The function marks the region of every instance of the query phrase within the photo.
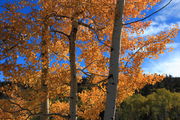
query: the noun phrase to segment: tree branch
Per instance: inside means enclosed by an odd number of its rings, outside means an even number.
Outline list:
[[[94,28],[89,25],[82,22],[78,21],[78,24],[83,26],[89,28],[89,30],[90,30],[95,34],[98,41],[108,47],[110,48],[112,47],[107,44],[102,41],[104,40],[100,40],[98,35],[96,31],[99,30],[105,29],[103,28],[105,27],[98,29]]]
[[[53,29],[51,29],[51,32],[53,32],[61,34],[65,36],[69,39],[70,36],[67,34],[61,31]]]
[[[83,73],[88,76],[93,75],[103,77],[109,77],[107,76],[98,74],[89,72],[86,72],[82,69],[76,69],[79,70]]]
[[[24,108],[20,105],[19,104],[12,101],[8,100],[10,103],[15,105],[19,107],[20,109],[21,110],[11,111],[5,110],[4,108],[0,107],[1,110],[8,113],[12,114],[17,113],[23,111],[27,111],[28,113],[27,112],[28,116],[27,118],[29,118],[30,116],[34,116],[43,115],[40,113],[32,113],[31,110],[30,110],[26,108]],[[53,115],[65,118],[65,119],[69,119],[69,115],[63,115],[59,113],[50,113],[48,114],[42,114],[45,116],[53,116]]]
[[[93,61],[86,66],[82,69],[83,71],[93,64],[95,62],[100,60],[95,60]]]
[[[54,12],[50,13],[50,14],[45,16],[44,19],[49,19],[51,17],[55,17],[56,20],[61,20],[59,19],[66,18],[71,19],[73,18],[68,16],[62,15],[58,15],[57,12]]]
[[[50,113],[45,115],[50,116],[52,116],[53,115],[65,118],[65,119],[69,119],[71,117],[68,115],[63,115],[59,113]]]
[[[138,22],[142,21],[148,18],[162,10],[169,5],[172,1],[173,0],[170,0],[168,3],[156,11],[149,15],[141,19],[135,21],[122,24],[123,25],[127,25]]]

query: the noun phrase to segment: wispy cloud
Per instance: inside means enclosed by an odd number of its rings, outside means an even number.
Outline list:
[[[166,47],[168,48],[172,47],[173,48],[179,48],[180,47],[180,43],[169,43],[171,44],[167,44]]]
[[[156,60],[151,60],[151,62],[150,63],[146,63],[145,67],[143,67],[144,72],[147,73],[153,73],[164,74],[171,75],[175,77],[180,77],[180,52],[176,52],[178,51],[170,53],[168,54],[170,54],[167,58],[167,56],[160,58],[162,59]]]
[[[173,0],[164,10],[160,11],[156,17],[155,16],[155,21],[163,22],[170,19],[171,18],[177,18],[175,19],[180,18],[180,14],[178,14],[180,10],[180,0]],[[166,4],[169,0],[165,0],[158,5],[161,6],[162,6]]]
[[[180,13],[179,15],[180,7],[180,0],[173,0],[166,8],[161,11],[159,11],[157,15],[152,16],[152,24],[145,30],[143,35],[142,36],[150,35],[154,35],[160,33],[158,32],[164,31],[172,27],[173,25],[178,24],[178,25],[180,29]],[[169,2],[169,0],[165,0],[161,2],[156,6],[161,7],[163,6]],[[153,8],[154,9],[157,7]]]
[[[174,28],[174,25],[178,24],[179,27],[180,25],[180,21],[179,21],[172,23],[168,23],[162,22],[164,23],[160,23],[157,21],[153,21],[149,27],[144,30],[143,34],[142,34],[139,36],[143,37],[150,35],[149,36],[155,35],[163,31],[165,31],[170,30],[173,26]],[[140,35],[135,34],[130,35],[132,36],[136,36],[135,37]]]
[[[176,25],[173,23],[169,24],[165,23],[159,23],[155,21],[153,21],[151,25],[143,32],[145,33],[141,35],[144,36],[151,35],[149,36],[154,35],[155,35],[161,32],[161,31],[165,31],[173,27],[173,25]]]

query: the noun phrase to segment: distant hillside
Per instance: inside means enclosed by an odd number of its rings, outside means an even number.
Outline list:
[[[156,89],[163,88],[164,88],[171,91],[172,92],[180,92],[180,77],[176,77],[168,76],[165,78],[164,79],[164,80],[153,85],[146,85],[143,89],[138,92],[139,93],[143,95],[143,96],[147,96],[147,95],[151,94],[151,93],[156,91]]]

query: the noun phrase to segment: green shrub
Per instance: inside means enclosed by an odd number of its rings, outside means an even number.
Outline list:
[[[126,99],[120,106],[117,110],[117,112],[116,116],[117,116],[116,120],[180,120],[180,93],[173,93],[163,88],[164,89],[159,89],[154,92],[151,94],[145,97],[139,94],[136,94]]]

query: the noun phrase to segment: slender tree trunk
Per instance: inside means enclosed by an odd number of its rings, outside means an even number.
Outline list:
[[[41,113],[40,118],[40,120],[48,120],[48,116],[47,115],[49,112],[49,103],[48,88],[46,83],[48,76],[49,63],[48,48],[48,40],[49,42],[48,35],[48,25],[45,23],[43,27],[42,34],[41,50],[41,56],[42,68],[41,83],[41,89],[43,93],[43,100],[41,104],[40,113]]]
[[[70,60],[71,77],[71,83],[70,81],[71,86],[70,95],[70,120],[75,120],[77,119],[76,115],[76,111],[77,107],[76,109],[77,99],[77,85],[76,70],[76,57],[75,44],[76,36],[78,28],[78,22],[74,20],[72,22],[72,29],[70,35],[70,42],[69,46]]]
[[[105,109],[104,120],[114,120],[115,118],[116,104],[115,106],[116,101],[117,87],[118,81],[119,63],[119,57],[121,45],[121,36],[122,22],[123,10],[124,4],[124,0],[117,0],[115,11],[114,27],[113,31],[111,47],[110,60],[110,65],[109,76],[108,80],[107,93]]]

